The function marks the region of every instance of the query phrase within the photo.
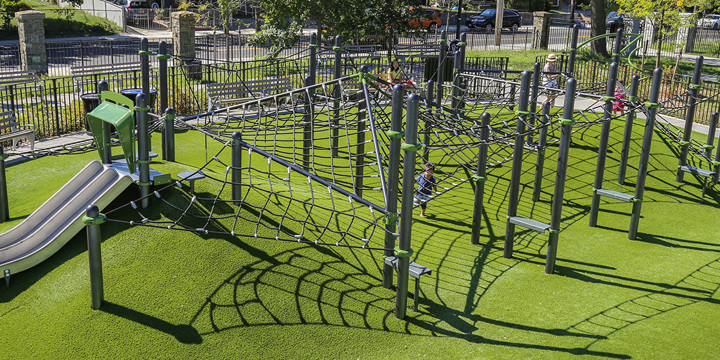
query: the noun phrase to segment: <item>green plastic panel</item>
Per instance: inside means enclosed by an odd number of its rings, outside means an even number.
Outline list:
[[[100,105],[87,115],[88,122],[94,139],[101,157],[104,158],[105,151],[110,151],[106,146],[103,140],[103,127],[107,124],[113,125],[116,129],[128,167],[131,172],[135,172],[136,164],[134,133],[135,123],[133,110],[110,102],[103,101]],[[110,92],[103,92],[103,98],[105,98],[105,94]],[[120,94],[114,94],[121,96]]]

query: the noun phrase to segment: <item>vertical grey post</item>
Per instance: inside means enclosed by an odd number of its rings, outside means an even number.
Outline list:
[[[234,132],[232,135],[232,171],[231,175],[232,183],[232,201],[240,201],[242,198],[242,189],[241,185],[242,179],[242,151],[243,151],[241,143],[242,141],[242,134],[239,132]]]
[[[528,100],[531,76],[529,70],[522,73],[519,110],[517,117],[517,127],[515,139],[512,170],[508,201],[508,213],[507,217],[504,250],[504,258],[512,258],[514,242],[515,224],[510,223],[510,218],[517,215],[520,180],[522,168],[525,132],[525,123],[529,117],[528,112]]]
[[[489,113],[484,112],[481,117],[481,127],[480,138],[481,142],[479,146],[478,157],[478,163],[475,176],[472,178],[475,182],[474,206],[472,227],[471,242],[473,244],[479,244],[480,232],[482,225],[483,199],[484,195],[484,187],[487,179],[486,172],[487,163],[488,143],[490,119],[491,117]]]
[[[103,141],[105,145],[105,152],[102,160],[103,164],[112,164],[112,150],[111,133],[111,129],[109,124],[103,121],[102,125]],[[98,83],[98,92],[100,95],[104,91],[109,91],[109,85],[104,79]]]
[[[311,89],[307,88],[304,95],[304,99],[303,132],[303,169],[310,171],[311,169],[311,153],[313,132],[312,103],[311,105],[312,98]],[[305,78],[305,86],[309,87],[314,84],[312,75]]]
[[[463,96],[463,91],[461,91],[461,84],[462,80],[460,76],[461,70],[464,66],[465,46],[464,46],[466,39],[466,34],[462,34],[460,37],[460,42],[458,51],[456,51],[454,59],[454,74],[452,95],[451,102],[451,109],[457,109],[461,104],[460,98]]]
[[[540,63],[536,62],[534,66],[533,73],[530,98],[529,109],[532,116],[529,120],[530,124],[534,125],[537,118],[537,103],[539,92],[539,88],[541,76],[541,72],[542,68]],[[530,132],[526,140],[529,145],[533,143],[534,132]]]
[[[386,221],[385,248],[384,257],[393,256],[393,251],[391,250],[394,246],[396,238],[395,233],[397,232],[396,223],[398,218],[397,213],[398,186],[400,170],[399,166],[402,137],[402,122],[404,90],[403,86],[398,84],[393,87],[393,91],[391,117],[391,128],[388,134],[390,141],[389,149],[388,184],[388,197],[386,207]],[[391,265],[385,264],[383,268],[383,287],[388,288],[392,287],[393,273],[394,269]]]
[[[136,96],[136,114],[138,134],[138,157],[137,162],[139,165],[139,182],[141,201],[141,208],[148,208],[150,200],[148,196],[150,193],[150,186],[153,184],[150,182],[149,171],[149,143],[147,113],[147,97],[145,93],[141,93]]]
[[[416,151],[419,150],[416,144],[417,138],[417,134],[419,99],[418,94],[411,94],[408,98],[407,120],[406,125],[405,142],[400,146],[405,152],[403,167],[403,181],[399,245],[395,248],[398,259],[397,265],[398,269],[398,273],[395,316],[399,319],[403,319],[406,313],[409,275],[409,258],[412,254],[411,243],[411,239],[413,204],[415,180],[415,169]]]
[[[548,246],[545,271],[548,274],[553,274],[556,259],[562,213],[569,151],[572,132],[574,103],[576,86],[576,81],[573,77],[567,80],[566,92],[562,123],[557,170],[554,193],[551,210],[551,217]]]
[[[316,81],[317,65],[317,36],[314,32],[312,35],[311,33],[310,45],[309,72],[309,76],[312,77],[312,81],[313,85]]]
[[[713,177],[713,184],[717,184],[720,177],[720,146],[718,146],[716,151],[715,160],[712,162],[714,174]],[[717,113],[713,113],[713,117],[717,117],[719,113],[715,112]]]
[[[340,103],[341,91],[339,83],[335,85],[333,93],[333,112],[330,125],[331,129],[331,156],[335,158],[338,154],[338,145],[340,109]],[[334,47],[335,52],[334,75],[334,79],[342,78],[342,37],[338,34],[335,38]]]
[[[632,133],[632,129],[636,111],[631,109],[627,110],[625,126],[623,136],[623,140],[618,173],[618,184],[624,184],[626,172],[627,162],[629,154],[629,150],[631,143]],[[640,77],[637,75],[633,75],[631,82],[630,93],[628,98],[632,103],[636,103]]]
[[[424,134],[423,143],[427,145],[430,143],[430,134],[432,130],[431,123],[425,121]],[[428,96],[427,100],[430,102],[434,101],[433,96],[434,98],[435,83],[433,80],[429,80],[427,84],[427,92]],[[423,149],[423,153],[422,157],[426,163],[430,162],[429,157],[430,153],[429,149],[426,145]]]
[[[541,125],[540,134],[537,147],[537,151],[536,168],[532,200],[535,202],[539,201],[540,195],[542,189],[543,169],[544,171],[545,154],[547,143],[547,125],[550,114],[550,102],[543,102],[543,112],[540,118]]]
[[[142,38],[141,43],[141,51],[139,52],[141,63],[141,71],[142,91],[146,96],[146,102],[144,107],[150,107],[149,96],[150,92],[150,80],[149,57],[151,53],[148,49],[148,42],[147,38]],[[150,138],[151,135],[148,131],[146,135],[148,137],[147,142],[147,148],[149,152],[151,150],[152,146]],[[151,120],[147,116],[144,121],[147,123]],[[146,128],[150,127],[146,124]],[[139,122],[140,119],[135,119]]]
[[[86,214],[83,219],[87,230],[87,239],[89,262],[92,310],[98,310],[102,306],[104,299],[101,248],[101,232],[100,225],[105,222],[105,215],[99,213],[98,207],[93,204],[86,209]]]
[[[170,57],[167,53],[167,45],[165,41],[160,41],[158,45],[158,53],[157,57],[158,59],[159,95],[160,104],[159,108],[161,112],[168,108],[168,98],[167,67],[167,62]]]
[[[368,105],[363,97],[358,104],[357,129],[357,145],[355,159],[355,182],[354,186],[356,195],[362,196],[362,191],[364,184],[365,142],[366,123],[365,121]]]
[[[609,136],[611,128],[612,112],[613,97],[615,89],[618,63],[613,61],[610,66],[608,84],[607,84],[604,108],[604,114],[598,148],[598,156],[596,168],[592,199],[589,217],[589,226],[593,227],[597,225],[598,212],[601,198],[597,191],[603,188],[603,180],[605,168],[608,146]]]
[[[4,151],[3,147],[0,143],[0,223],[3,223],[9,219],[9,206],[7,188],[7,182],[5,164],[5,160],[9,156]]]
[[[440,48],[439,59],[437,71],[437,91],[436,102],[442,106],[443,94],[443,88],[445,68],[445,61],[447,54],[447,34],[444,29],[441,33]]]
[[[659,95],[662,76],[662,68],[656,68],[653,74],[653,81],[650,94],[649,103],[646,104],[648,111],[640,159],[638,167],[638,171],[632,211],[630,228],[628,235],[628,239],[632,240],[636,237],[640,218],[641,208],[644,193],[644,189],[654,130],[655,120],[657,112]]]
[[[710,160],[712,155],[712,150],[714,147],[715,134],[718,122],[718,116],[720,115],[716,112],[712,114],[709,126],[707,142],[704,146],[705,152],[705,157]],[[708,178],[704,176],[703,180],[704,180],[702,195],[704,198],[707,188],[707,184]]]
[[[614,47],[613,60],[613,62],[618,63],[619,63],[620,51],[622,48],[622,41],[624,29],[625,28],[621,27],[617,29],[617,30]]]
[[[576,53],[578,41],[579,32],[579,28],[577,24],[574,24],[572,28],[572,33],[570,49],[567,67],[566,72],[568,77],[574,77],[574,72]]]
[[[165,108],[165,123],[163,135],[163,160],[174,162],[175,160],[175,152],[174,125],[174,121],[176,117],[176,114],[173,108]]]
[[[703,56],[697,56],[692,81],[689,91],[690,99],[686,112],[684,132],[682,141],[680,142],[681,146],[676,182],[682,182],[684,178],[684,172],[679,169],[686,164],[688,155],[693,122],[697,96],[698,96],[698,89],[700,81],[701,71],[704,59]]]

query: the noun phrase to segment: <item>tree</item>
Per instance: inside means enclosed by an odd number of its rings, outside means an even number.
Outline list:
[[[265,23],[262,31],[257,37],[269,37],[261,33],[266,32],[278,36],[282,32],[296,31],[300,28],[313,24],[317,25],[318,41],[322,41],[324,31],[334,34],[341,35],[347,40],[369,35],[379,35],[391,44],[393,35],[398,32],[406,32],[414,28],[409,25],[410,19],[416,19],[428,16],[421,10],[422,0],[261,0]],[[290,36],[280,36],[285,40]]]
[[[682,0],[616,0],[620,8],[620,12],[631,14],[636,17],[643,18],[647,18],[645,26],[652,26],[658,39],[657,44],[656,67],[660,66],[661,51],[664,38],[676,34],[679,28],[683,26],[687,26],[695,22],[695,17],[691,16],[681,16],[685,5],[693,6],[693,4],[684,4]],[[702,11],[706,2],[696,2],[695,11]]]
[[[27,10],[31,10],[31,7],[26,3],[24,1],[0,0],[0,20],[2,23],[2,29],[7,30],[10,28],[11,22],[16,12]]]
[[[591,12],[591,38],[606,33],[605,19],[606,17],[606,0],[590,0]],[[600,55],[604,57],[608,57],[606,46],[606,38],[602,38],[595,41],[591,42],[591,51],[596,54]]]

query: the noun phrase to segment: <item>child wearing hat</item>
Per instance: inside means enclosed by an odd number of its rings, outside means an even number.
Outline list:
[[[557,72],[556,66],[557,56],[554,54],[549,54],[546,59],[547,62],[543,68],[544,75],[543,76],[543,86],[549,88],[558,88],[558,82],[557,78],[561,75],[559,74],[552,74]],[[557,95],[556,91],[548,90],[547,93],[546,101],[550,103],[551,107],[553,107],[555,103],[555,99]]]

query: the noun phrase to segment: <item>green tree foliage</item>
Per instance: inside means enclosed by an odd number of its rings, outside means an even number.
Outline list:
[[[398,32],[402,33],[418,29],[410,25],[411,19],[420,19],[428,17],[421,8],[422,0],[261,0],[265,23],[261,32],[257,37],[269,37],[264,32],[278,36],[282,32],[296,31],[300,28],[313,24],[317,25],[319,38],[323,37],[324,31],[341,36],[348,41],[369,35],[376,35],[390,40]],[[285,40],[289,36],[280,36]]]
[[[709,1],[695,0],[616,0],[620,13],[627,13],[639,18],[647,18],[645,26],[653,26],[657,40],[657,46],[658,50],[656,58],[656,67],[660,66],[661,51],[664,37],[671,36],[677,33],[678,29],[683,26],[693,25],[696,20],[696,16],[681,16],[680,14],[688,11],[688,7],[693,8],[696,13],[702,11]]]
[[[27,10],[31,10],[31,8],[28,4],[23,1],[4,0],[0,0],[0,22],[2,26],[2,29],[7,30],[10,28],[11,22],[14,17],[16,12]]]

